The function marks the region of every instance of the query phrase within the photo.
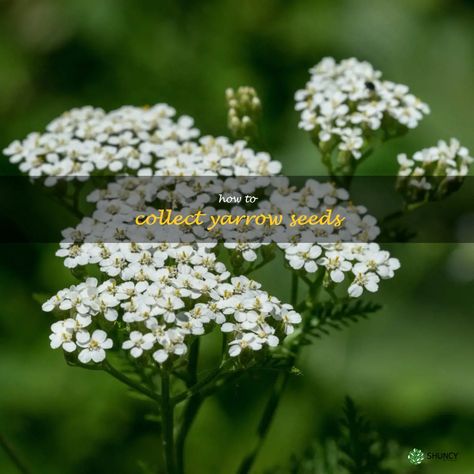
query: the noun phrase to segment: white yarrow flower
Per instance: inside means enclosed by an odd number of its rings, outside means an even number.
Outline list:
[[[95,330],[92,335],[85,331],[77,333],[77,345],[82,349],[78,356],[79,361],[85,364],[91,361],[91,360],[96,363],[102,362],[106,356],[106,350],[112,348],[113,344],[112,339],[108,338],[106,332],[102,330]]]

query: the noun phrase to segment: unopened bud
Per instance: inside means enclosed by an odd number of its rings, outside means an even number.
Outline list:
[[[249,141],[256,137],[257,133],[257,124],[261,109],[261,103],[254,88],[242,86],[235,90],[231,88],[226,90],[226,97],[228,108],[228,126],[233,135],[237,138]]]

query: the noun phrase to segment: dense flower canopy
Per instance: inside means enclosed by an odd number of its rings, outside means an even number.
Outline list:
[[[61,177],[116,176],[117,180],[89,195],[96,209],[75,228],[66,229],[57,254],[69,269],[85,269],[83,282],[60,291],[43,305],[44,311],[54,311],[61,319],[52,325],[51,346],[76,355],[81,363],[102,362],[108,350],[123,350],[134,359],[143,357],[158,364],[186,354],[191,340],[217,328],[226,336],[229,356],[236,357],[242,353],[276,348],[303,320],[295,308],[264,291],[259,283],[250,279],[220,257],[224,254],[249,263],[264,260],[266,248],[271,245],[274,252],[281,251],[289,270],[309,275],[320,272],[326,286],[344,285],[349,296],[358,298],[364,291],[377,292],[381,280],[393,277],[400,263],[373,241],[380,234],[376,221],[363,206],[352,205],[348,191],[334,185],[309,179],[297,194],[285,181],[260,203],[261,208],[276,211],[299,206],[310,213],[344,205],[351,213],[351,225],[332,241],[323,241],[322,235],[307,237],[308,228],[296,230],[291,239],[273,244],[255,241],[199,242],[199,235],[185,242],[147,240],[144,235],[138,241],[128,238],[120,220],[130,210],[147,209],[161,192],[173,193],[173,199],[181,200],[192,210],[206,206],[205,194],[219,191],[211,187],[200,194],[190,193],[184,185],[172,191],[157,187],[153,192],[141,188],[140,176],[214,176],[228,179],[245,176],[274,176],[280,173],[282,165],[265,152],[256,152],[243,140],[232,142],[224,137],[201,136],[191,117],[175,117],[175,110],[168,105],[160,104],[150,107],[122,107],[109,113],[93,107],[74,109],[51,122],[44,133],[32,133],[25,140],[12,143],[4,152],[27,175],[48,177],[46,184],[53,187]],[[404,87],[380,80],[380,74],[365,63],[348,60],[339,65],[330,59],[326,59],[312,70],[312,78],[306,89],[297,93],[298,108],[303,110],[302,124],[307,130],[317,129],[322,142],[338,137],[340,149],[359,155],[359,141],[367,129],[377,129],[387,115],[407,127],[414,127],[428,109]]]
[[[203,136],[198,141],[192,140],[199,137],[199,131],[193,126],[194,122],[188,115],[174,119],[175,109],[165,104],[158,104],[152,107],[139,107],[125,106],[109,113],[89,106],[71,110],[51,122],[44,133],[31,133],[24,140],[11,143],[4,151],[12,163],[18,164],[21,171],[32,176],[60,177],[71,176],[86,177],[91,175],[117,173],[123,174],[146,175],[158,174],[203,176],[208,174],[237,175],[261,175],[278,173],[282,166],[277,162],[271,162],[268,153],[257,153],[246,147],[244,140],[231,144],[227,138]],[[46,184],[55,184],[53,177]]]

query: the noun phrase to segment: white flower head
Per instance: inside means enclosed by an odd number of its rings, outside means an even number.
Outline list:
[[[320,148],[336,147],[340,152],[348,154],[356,160],[362,157],[365,145],[376,131],[384,128],[386,122],[392,122],[400,128],[415,128],[423,117],[429,112],[428,106],[410,93],[408,87],[382,79],[382,73],[376,70],[368,62],[350,58],[337,62],[328,56],[310,70],[311,76],[304,89],[297,91],[295,95],[296,109],[301,112],[299,127],[312,133],[319,143]]]

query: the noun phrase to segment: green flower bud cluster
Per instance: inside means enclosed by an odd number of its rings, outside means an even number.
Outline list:
[[[243,86],[235,90],[229,87],[226,91],[226,97],[228,108],[228,127],[235,138],[244,139],[250,142],[256,139],[258,132],[257,124],[261,113],[261,102],[254,88]]]

